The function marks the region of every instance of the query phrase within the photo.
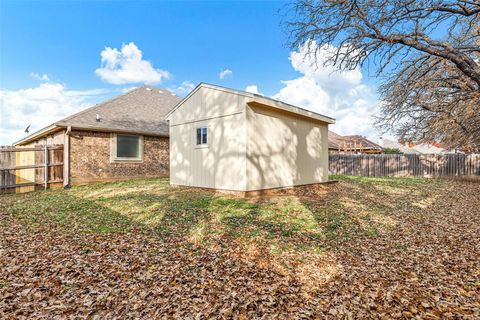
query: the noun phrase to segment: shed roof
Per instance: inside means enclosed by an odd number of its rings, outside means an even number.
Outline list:
[[[211,88],[231,93],[245,96],[251,99],[247,104],[259,104],[271,107],[272,108],[285,111],[299,115],[304,117],[319,120],[331,124],[335,123],[335,119],[312,111],[277,100],[270,98],[261,95],[239,90],[235,89],[227,88],[222,86],[205,83],[202,82],[188,95],[180,102],[167,114],[165,118],[168,119],[171,114],[182,105],[184,101],[188,100],[196,91],[203,87]]]
[[[141,133],[145,134],[163,136],[168,136],[169,132],[168,123],[164,120],[165,116],[176,104],[182,100],[180,97],[165,89],[161,89],[150,86],[143,86],[91,107],[56,122],[49,126],[38,131],[15,143],[16,144],[22,144],[38,138],[56,128],[61,127],[69,127],[89,130],[102,131]],[[98,113],[100,121],[95,120]]]

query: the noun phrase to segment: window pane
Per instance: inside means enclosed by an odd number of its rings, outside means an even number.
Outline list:
[[[202,129],[202,144],[207,144],[207,128],[205,127],[203,128]]]
[[[140,137],[138,136],[131,136],[117,135],[117,157],[120,158],[140,158]]]
[[[197,128],[196,131],[197,136],[196,137],[197,140],[195,141],[197,141],[196,144],[199,145],[202,143],[201,130],[201,128]]]

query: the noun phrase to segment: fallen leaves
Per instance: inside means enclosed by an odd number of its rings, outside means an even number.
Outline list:
[[[289,219],[279,225],[268,225],[277,244],[305,241],[308,251],[301,247],[272,254],[269,242],[259,242],[235,234],[234,229],[211,240],[212,244],[189,240],[183,231],[160,237],[153,231],[122,219],[108,227],[109,232],[100,232],[107,218],[93,217],[98,225],[89,228],[88,214],[79,219],[73,233],[65,230],[63,218],[46,219],[42,211],[35,213],[35,203],[30,203],[29,214],[35,215],[35,224],[28,223],[2,201],[0,209],[0,318],[173,318],[186,319],[231,318],[242,319],[265,318],[286,319],[303,318],[388,318],[441,319],[445,318],[470,319],[480,318],[480,184],[452,182],[430,190],[423,190],[424,184],[400,186],[413,189],[408,193],[395,190],[399,186],[392,180],[344,180],[328,189],[305,190],[293,196],[313,212],[349,195],[356,198],[357,204],[348,210],[382,210],[388,219],[396,221],[394,225],[374,236],[366,236],[351,226],[355,220],[339,220],[330,213],[324,218],[343,232],[331,238],[304,237],[301,231],[312,226],[300,224],[299,230],[288,229]],[[409,206],[405,197],[421,191],[437,199],[424,207]],[[237,201],[215,203],[215,211],[224,204],[231,206],[231,211],[243,216],[242,208],[259,208]],[[191,212],[179,205],[171,207],[188,223],[192,222]],[[296,203],[291,212],[281,211],[282,219],[288,218],[290,213],[305,220],[306,211],[299,211]],[[28,196],[21,196],[8,201],[25,201],[14,210],[27,209]],[[87,209],[96,215],[101,208],[98,203],[88,202]],[[375,197],[392,196],[392,204],[376,202]],[[322,252],[311,254],[311,243],[321,243]],[[199,200],[194,205],[203,213],[204,203]],[[115,193],[115,187],[107,184],[108,193]],[[345,219],[349,218],[355,211],[347,211]],[[252,241],[246,251],[245,239]],[[125,188],[121,188],[122,197],[128,194]],[[240,231],[245,226],[233,222]],[[254,223],[270,222],[274,220],[258,220]],[[143,189],[154,190],[148,185],[142,185]],[[128,224],[128,230],[116,232]],[[388,183],[389,188],[382,188],[382,183]],[[94,193],[101,195],[101,188]],[[288,263],[278,264],[282,259]]]

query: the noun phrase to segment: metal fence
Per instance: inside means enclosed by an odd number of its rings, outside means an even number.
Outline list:
[[[385,176],[404,177],[408,176],[431,177],[454,176],[480,176],[480,154],[424,154],[420,155],[416,154],[384,154],[380,155],[329,155],[329,170],[331,174],[351,175],[360,176]]]

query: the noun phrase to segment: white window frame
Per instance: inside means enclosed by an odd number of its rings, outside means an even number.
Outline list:
[[[209,143],[209,127],[205,125],[206,126],[200,126],[195,128],[194,135],[195,147],[198,148],[207,148]],[[208,142],[204,143],[197,144],[197,130],[199,129],[206,129],[206,135],[207,141]],[[202,134],[201,135],[202,137]]]
[[[111,151],[111,162],[143,162],[143,144],[144,140],[142,135],[129,134],[117,133],[119,134],[113,133],[112,136],[110,147]],[[118,135],[123,136],[130,136],[139,137],[139,149],[140,156],[138,157],[133,158],[127,157],[117,157],[117,137]]]

